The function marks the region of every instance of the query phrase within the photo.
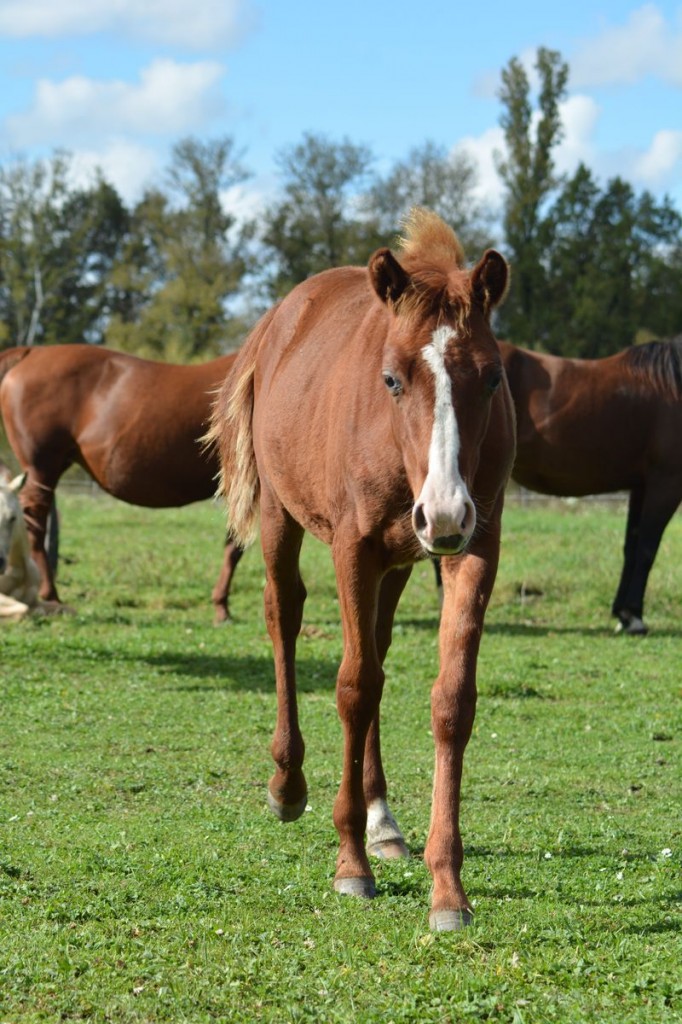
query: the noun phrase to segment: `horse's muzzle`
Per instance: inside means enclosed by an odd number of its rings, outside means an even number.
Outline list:
[[[435,539],[428,549],[430,555],[443,555],[443,556],[460,554],[465,548],[469,539],[460,533],[448,536],[440,537]]]
[[[458,555],[465,549],[474,531],[476,520],[475,506],[467,495],[456,495],[456,499],[447,504],[435,502],[427,503],[418,500],[414,507],[412,520],[415,533],[425,551],[430,555]]]

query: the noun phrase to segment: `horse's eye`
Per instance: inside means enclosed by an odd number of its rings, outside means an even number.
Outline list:
[[[491,395],[495,393],[499,387],[502,381],[502,372],[499,369],[489,376],[486,385],[489,394]]]
[[[383,378],[386,386],[393,396],[399,395],[402,391],[402,385],[398,378],[389,372],[387,371],[383,371]]]

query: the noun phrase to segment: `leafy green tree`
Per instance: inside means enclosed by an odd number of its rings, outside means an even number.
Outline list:
[[[264,215],[262,237],[267,264],[264,286],[270,298],[279,298],[313,273],[338,265],[364,263],[380,243],[375,221],[360,214],[361,198],[368,185],[372,156],[368,148],[348,142],[334,143],[319,135],[305,134],[302,142],[281,152],[278,161],[283,182],[281,198],[271,205]]]
[[[637,331],[636,338],[646,340],[647,336],[667,337],[682,334],[682,217],[668,196],[658,204],[649,192],[644,192],[638,199],[635,237],[636,249],[633,260],[633,313]]]
[[[648,191],[638,196],[630,185],[616,176],[601,191],[589,170],[582,164],[567,182],[546,216],[540,233],[545,242],[546,301],[539,322],[539,339],[547,350],[564,355],[594,358],[618,351],[641,337],[663,336],[678,331],[682,325],[681,279],[682,219],[667,199],[658,204]]]
[[[181,362],[210,358],[238,344],[246,330],[244,322],[230,310],[230,301],[239,291],[250,264],[249,243],[255,230],[251,221],[240,225],[225,206],[224,192],[248,178],[230,137],[204,143],[190,137],[175,145],[166,178],[168,189],[149,188],[133,212],[124,254],[112,276],[116,291],[115,310],[105,336],[109,344],[143,355]]]
[[[472,160],[464,153],[448,153],[445,149],[428,140],[423,145],[412,149],[404,160],[397,162],[389,172],[372,186],[365,200],[368,213],[376,218],[378,234],[384,239],[383,245],[400,231],[401,223],[413,205],[424,206],[434,211],[455,229],[466,252],[476,255],[491,244],[493,230],[491,216],[475,198],[476,170]]]
[[[545,278],[540,227],[547,202],[558,184],[552,151],[563,135],[559,107],[566,90],[568,67],[557,51],[539,48],[535,64],[539,79],[538,110],[533,109],[529,79],[521,62],[514,57],[502,73],[502,84],[499,95],[504,107],[501,123],[504,133],[506,151],[498,157],[497,165],[505,190],[503,225],[507,249],[513,270],[510,294],[501,312],[503,329],[515,342],[532,344],[539,336],[542,305],[545,301]]]
[[[544,255],[545,300],[534,337],[522,337],[522,343],[532,345],[539,342],[545,349],[556,354],[577,355],[585,349],[585,341],[595,314],[594,254],[596,242],[595,207],[600,195],[600,190],[591,172],[584,164],[580,164],[574,175],[569,179],[538,229],[540,247]]]
[[[107,286],[108,273],[120,254],[122,240],[127,229],[127,212],[116,190],[99,174],[89,187],[74,187],[71,160],[67,154],[58,153],[50,161],[16,162],[0,169],[0,345],[100,341],[111,298]]]

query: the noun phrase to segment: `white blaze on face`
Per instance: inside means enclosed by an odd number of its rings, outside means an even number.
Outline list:
[[[431,343],[423,347],[422,354],[434,377],[435,392],[433,425],[429,451],[427,476],[414,508],[413,521],[417,535],[424,546],[435,553],[452,553],[461,549],[472,534],[475,524],[475,509],[459,470],[460,437],[452,396],[451,380],[445,365],[445,356],[448,342],[456,335],[451,327],[442,327],[433,332]],[[448,539],[449,543],[440,547],[437,542]]]

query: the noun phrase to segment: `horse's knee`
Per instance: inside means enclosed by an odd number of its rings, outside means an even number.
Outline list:
[[[446,682],[439,678],[433,686],[431,694],[431,716],[434,741],[450,746],[465,747],[472,733],[476,707],[476,689],[474,684],[468,680],[464,680],[455,685]]]
[[[378,661],[374,664],[357,666],[344,661],[337,676],[336,695],[338,713],[343,722],[351,726],[362,727],[364,737],[379,707],[384,683],[384,672]]]

